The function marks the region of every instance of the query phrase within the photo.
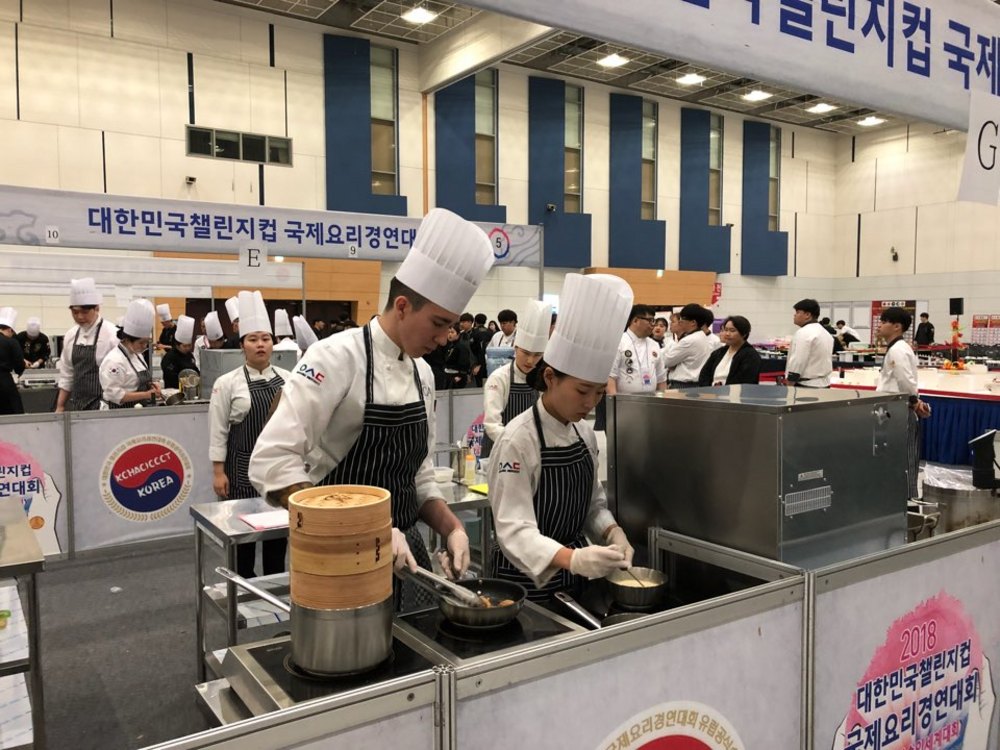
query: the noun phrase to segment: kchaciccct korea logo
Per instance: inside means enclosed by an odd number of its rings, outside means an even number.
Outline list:
[[[103,463],[100,479],[101,494],[107,506],[116,514],[130,521],[137,522],[157,521],[170,515],[184,503],[190,493],[193,479],[192,465],[189,456],[176,441],[161,435],[140,435],[121,442],[112,450]]]

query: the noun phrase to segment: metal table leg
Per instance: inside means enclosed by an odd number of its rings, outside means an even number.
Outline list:
[[[203,531],[199,525],[195,523],[195,533],[194,537],[196,564],[196,649],[198,683],[206,682],[205,652],[206,648],[205,636],[204,585],[204,567],[203,552],[204,548]]]
[[[226,603],[227,615],[227,645],[231,647],[237,644],[238,589],[232,581],[226,580],[227,599]],[[237,570],[237,546],[227,540],[223,543],[227,567],[231,570]]]
[[[482,558],[481,564],[482,574],[485,577],[491,574],[490,566],[491,562],[492,531],[493,523],[491,507],[487,505],[482,508],[480,514],[480,547]]]
[[[29,623],[28,635],[29,639],[29,654],[30,668],[29,687],[32,707],[33,747],[42,750],[46,747],[43,687],[42,679],[40,645],[40,616],[36,574],[32,573],[28,578],[27,595],[28,601]]]

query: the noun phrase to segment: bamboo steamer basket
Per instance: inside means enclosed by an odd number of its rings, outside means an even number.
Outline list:
[[[355,485],[333,485],[310,488],[293,493],[289,499],[290,583],[292,601],[300,606],[316,609],[347,609],[367,606],[383,601],[392,594],[391,494],[383,488]]]

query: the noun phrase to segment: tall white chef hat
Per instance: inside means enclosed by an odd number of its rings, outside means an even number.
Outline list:
[[[41,332],[41,320],[37,317],[29,317],[26,326],[26,330],[29,336],[35,337]]]
[[[551,325],[551,304],[533,299],[527,306],[519,317],[515,342],[516,346],[531,352],[544,352],[549,338],[549,332]]]
[[[206,314],[204,321],[205,325],[206,335],[209,341],[216,341],[224,337],[224,333],[219,318],[219,313],[213,310]]]
[[[427,213],[420,225],[411,248],[396,274],[399,281],[441,307],[456,314],[461,314],[494,262],[492,244],[480,228],[444,208],[436,208]]]
[[[161,322],[169,321],[172,319],[169,304],[164,303],[156,305],[156,312]]]
[[[296,341],[301,351],[305,352],[310,346],[319,340],[312,328],[303,316],[293,316],[293,322]]]
[[[275,310],[274,319],[274,336],[294,336],[292,328],[287,311],[280,308]]]
[[[616,276],[605,274],[584,275],[572,273],[566,275],[560,298],[560,312],[555,329],[544,350],[544,361],[562,372],[592,383],[604,383],[607,379],[633,303],[633,293],[627,282]]]
[[[96,284],[93,278],[88,277],[80,279],[71,279],[70,302],[70,306],[79,306],[100,305],[102,302],[102,295],[97,289]]]
[[[127,307],[122,326],[123,331],[127,335],[138,338],[142,338],[151,336],[156,313],[152,303],[148,299],[139,298],[131,301]]]
[[[229,297],[225,302],[225,307],[229,318],[231,322],[239,320],[240,314],[240,309],[238,296]]]
[[[0,326],[5,326],[14,329],[17,317],[17,310],[12,307],[2,307],[0,310]]]
[[[240,335],[244,336],[254,332],[265,332],[270,334],[272,331],[268,313],[262,295],[260,291],[240,291],[238,295],[239,305]]]
[[[177,320],[174,338],[176,342],[184,344],[192,344],[194,336],[194,318],[182,314]]]

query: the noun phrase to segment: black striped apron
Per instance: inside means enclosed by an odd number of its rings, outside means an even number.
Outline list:
[[[152,375],[148,367],[141,372],[133,365],[131,356],[128,351],[119,343],[118,349],[124,354],[126,361],[132,369],[137,378],[137,385],[133,392],[148,391],[151,389],[152,379]],[[106,402],[111,409],[134,408],[137,403],[142,403],[145,405],[149,405],[153,403],[153,399],[148,399],[138,402],[124,402],[120,404],[116,404],[111,402]]]
[[[584,529],[594,488],[595,466],[589,449],[574,427],[578,439],[573,445],[562,447],[546,447],[537,404],[531,406],[540,444],[540,476],[533,500],[534,511],[539,532],[567,547],[574,549],[587,546]],[[492,568],[494,577],[516,582],[526,587],[530,601],[546,601],[557,591],[576,589],[582,585],[583,579],[567,570],[560,570],[539,590],[533,581],[506,558],[499,546],[493,548]]]
[[[423,388],[416,363],[413,361],[413,374],[418,400],[400,405],[389,405],[374,403],[374,360],[370,326],[366,325],[363,330],[366,359],[366,398],[361,432],[349,452],[327,476],[321,484],[358,484],[382,487],[391,493],[392,525],[404,532],[414,558],[421,567],[431,570],[431,560],[425,544],[417,528],[418,510],[415,481],[417,473],[427,457],[429,429]],[[408,611],[436,604],[434,597],[411,582],[394,577],[394,603],[397,611]]]
[[[918,484],[919,458],[920,445],[919,436],[920,429],[919,418],[911,407],[907,414],[907,439],[906,443],[908,498],[919,498]],[[901,342],[905,346],[909,346],[904,339],[898,338],[889,348]],[[888,348],[881,368],[884,370],[888,359]]]
[[[507,400],[501,414],[501,423],[505,426],[511,422],[515,417],[532,407],[538,399],[538,392],[526,383],[515,383],[515,361],[510,363],[510,380]],[[480,452],[480,456],[484,458],[489,457],[494,443],[484,432]]]
[[[98,410],[100,406],[102,391],[99,375],[99,365],[96,355],[103,319],[98,323],[93,345],[84,345],[78,344],[80,330],[79,326],[73,341],[73,351],[71,357],[74,373],[68,408],[71,411]]]

